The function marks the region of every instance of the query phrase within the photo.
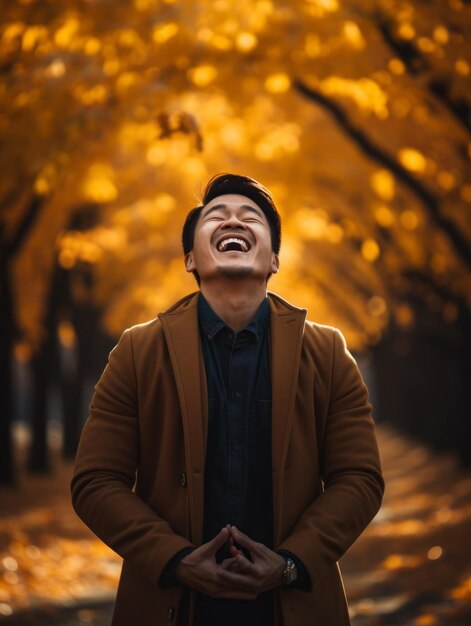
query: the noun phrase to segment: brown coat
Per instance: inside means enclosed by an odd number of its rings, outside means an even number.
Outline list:
[[[184,547],[201,544],[203,518],[205,449],[207,404],[205,372],[199,337],[196,294],[190,295],[160,315],[156,320],[126,330],[110,356],[108,365],[98,383],[78,451],[72,486],[74,508],[87,525],[124,559],[112,626],[161,626],[177,620],[181,588],[161,589],[158,584],[161,571],[172,556]],[[314,584],[310,593],[283,588],[276,592],[283,626],[346,626],[350,621],[337,562],[373,518],[380,505],[384,486],[366,387],[338,329],[304,321],[306,312],[270,293],[271,321],[270,333],[272,368],[272,439],[274,522],[274,546],[294,552],[304,563]]]

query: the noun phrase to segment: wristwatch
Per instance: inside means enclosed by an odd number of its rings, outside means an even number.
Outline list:
[[[285,562],[285,568],[282,575],[282,581],[284,586],[290,586],[297,580],[299,575],[297,566],[294,560],[290,557],[284,556]]]

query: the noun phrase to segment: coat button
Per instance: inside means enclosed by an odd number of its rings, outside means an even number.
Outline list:
[[[186,487],[187,483],[187,476],[185,472],[183,472],[180,474],[180,478],[179,480],[181,487]]]
[[[175,616],[175,607],[169,607],[168,612],[168,619],[169,621],[173,621]]]

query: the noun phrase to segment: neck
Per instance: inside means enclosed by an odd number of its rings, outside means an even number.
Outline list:
[[[246,326],[253,318],[265,297],[266,297],[266,281],[262,284],[256,285],[252,283],[248,285],[246,281],[235,281],[225,281],[224,284],[212,283],[201,283],[200,290],[203,295],[213,310],[226,324],[230,328],[235,332],[237,332]]]

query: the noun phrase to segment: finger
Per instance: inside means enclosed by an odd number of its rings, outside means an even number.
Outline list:
[[[218,580],[223,586],[231,588],[231,589],[246,592],[253,592],[258,582],[254,577],[238,571],[230,570],[219,568],[218,571]]]
[[[255,565],[242,554],[235,557],[224,560],[228,562],[226,567],[222,568],[226,571],[236,571],[242,575],[246,576],[249,575],[253,577],[257,575],[258,571]],[[222,562],[218,567],[222,567]]]
[[[208,553],[214,554],[226,543],[229,535],[228,529],[225,526],[214,538],[205,544],[205,551],[210,552]]]
[[[246,572],[250,572],[255,573],[256,569],[253,562],[248,558],[247,558],[243,552],[239,551],[239,554],[235,557],[237,561],[240,570]]]
[[[230,570],[233,569],[237,569],[239,566],[238,559],[233,557],[232,558],[228,558],[222,561],[223,562],[219,565],[224,569]]]
[[[233,557],[235,557],[239,554],[243,554],[236,546],[232,545],[231,547],[230,545],[230,552]]]
[[[253,540],[247,535],[243,533],[235,526],[231,526],[231,534],[235,541],[241,545],[246,548],[251,552],[259,552],[261,545]]]

